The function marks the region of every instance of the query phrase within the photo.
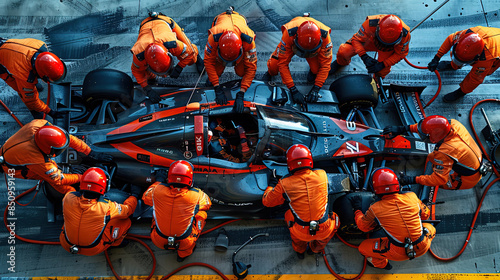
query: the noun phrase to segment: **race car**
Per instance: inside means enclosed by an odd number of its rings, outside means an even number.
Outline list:
[[[155,87],[164,99],[158,104],[153,104],[142,97],[140,92],[135,92],[130,77],[124,73],[114,70],[101,69],[89,73],[81,87],[68,85],[56,87],[53,92],[58,102],[58,110],[71,110],[68,118],[60,120],[57,124],[67,128],[70,133],[85,141],[95,151],[110,154],[114,158],[113,162],[100,165],[109,170],[113,180],[113,188],[125,190],[129,184],[139,185],[145,189],[155,181],[155,172],[159,169],[167,169],[174,160],[187,160],[194,165],[194,184],[209,195],[213,204],[209,214],[209,218],[275,218],[283,214],[286,207],[265,208],[262,204],[261,199],[271,176],[285,176],[287,172],[285,153],[292,144],[303,144],[309,147],[313,155],[314,167],[326,170],[329,178],[329,207],[345,220],[342,224],[352,224],[352,210],[346,198],[354,192],[363,194],[366,209],[375,198],[367,179],[374,168],[401,157],[426,157],[432,147],[413,136],[400,136],[390,139],[381,135],[382,130],[373,110],[379,100],[380,86],[368,75],[349,75],[336,80],[328,90],[321,90],[319,102],[304,105],[294,104],[288,89],[255,80],[245,94],[243,114],[233,112],[234,99],[239,88],[239,81],[231,81],[222,85],[229,103],[225,105],[216,105],[214,88]],[[392,86],[388,91],[397,105],[403,122],[412,123],[423,117],[423,109],[414,100],[423,89]],[[96,163],[85,162],[75,151],[69,151],[69,157],[62,156],[59,163],[64,166],[81,166],[88,167]],[[238,133],[244,129],[251,154],[245,158],[238,146],[241,140]],[[146,206],[140,204],[136,213],[146,217],[151,215]],[[421,188],[417,193],[423,200],[428,201],[429,189]],[[220,157],[220,148],[231,154],[233,161]]]

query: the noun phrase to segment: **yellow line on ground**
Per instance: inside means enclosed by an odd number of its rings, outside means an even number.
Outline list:
[[[360,280],[413,280],[466,280],[477,279],[481,280],[500,279],[500,274],[453,274],[442,273],[438,274],[364,274]],[[244,279],[251,280],[293,280],[297,279],[304,280],[315,280],[319,279],[324,280],[336,279],[332,274],[315,274],[311,275],[291,274],[285,275],[249,275]],[[222,278],[217,275],[174,275],[168,279],[171,280],[219,280]],[[78,277],[32,277],[31,280],[74,280],[89,279],[88,277],[84,278]],[[147,276],[121,276],[121,279],[126,280],[144,280]],[[114,277],[92,277],[93,280],[114,280]],[[357,276],[353,274],[345,274],[341,277],[350,278]],[[153,276],[150,280],[160,280],[163,276]],[[236,276],[230,275],[225,275],[231,280],[237,280]]]

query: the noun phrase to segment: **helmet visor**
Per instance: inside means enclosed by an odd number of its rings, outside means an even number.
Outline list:
[[[149,71],[154,74],[158,76],[166,76],[170,75],[173,70],[174,66],[172,65],[175,63],[170,63],[169,67],[166,71],[162,72],[158,72],[153,69],[148,65],[148,71]],[[170,58],[170,61],[173,62],[173,58],[172,53],[171,55],[169,51],[168,53],[167,53]]]
[[[42,81],[43,80],[46,82],[50,81],[51,83],[58,84],[62,82],[65,78],[67,73],[67,69],[66,64],[62,61],[61,61],[64,67],[64,71],[62,76],[55,80],[53,80],[46,76],[42,77]]]
[[[237,57],[233,60],[228,60],[224,59],[220,53],[220,51],[217,52],[218,56],[222,61],[225,64],[223,65],[229,67],[233,67],[237,64],[236,63],[241,57],[243,53],[243,49],[241,48],[240,47],[240,51]]]
[[[294,44],[292,47],[292,49],[295,54],[296,55],[302,58],[308,58],[313,57],[318,54],[316,53],[319,48],[321,47],[322,43],[322,39],[320,39],[320,41],[317,46],[312,49],[308,50],[305,49],[301,47],[297,40],[295,37]]]
[[[422,127],[423,120],[420,120],[417,127],[418,131],[418,133],[421,139],[425,142],[430,142],[430,135],[426,133],[423,132]]]
[[[50,154],[49,156],[53,157],[57,157],[58,156],[62,153],[67,149],[69,145],[70,139],[70,138],[66,131],[66,141],[64,145],[60,147],[51,147]]]
[[[468,61],[463,61],[457,58],[455,49],[457,44],[455,44],[452,46],[451,59],[452,57],[452,62],[461,68],[462,67],[465,65],[470,65],[476,61],[477,57],[475,59]]]

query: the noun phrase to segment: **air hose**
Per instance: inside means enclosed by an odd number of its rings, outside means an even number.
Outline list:
[[[469,242],[471,236],[478,216],[480,210],[485,197],[491,187],[498,181],[500,181],[500,174],[495,165],[492,163],[494,173],[498,177],[492,181],[486,188],[483,193],[479,202],[471,224],[469,228],[468,234],[461,249],[456,255],[448,258],[438,257],[433,251],[431,247],[429,250],[430,254],[437,259],[441,261],[450,261],[455,259],[459,257],[464,251]],[[477,134],[472,120],[473,113],[476,107],[480,104],[486,102],[500,102],[500,99],[486,99],[478,102],[472,107],[469,113],[469,122],[471,126],[472,131],[476,140],[482,152],[484,157],[490,162],[492,162],[488,155]],[[433,201],[435,203],[435,197]]]
[[[10,109],[1,99],[0,101],[0,105],[2,105],[10,116],[21,126],[19,127],[23,127],[23,124],[22,123],[17,117]]]
[[[442,84],[441,76],[437,70],[434,71],[438,79],[438,83],[439,85],[437,90],[433,97],[431,98],[423,108],[425,109],[427,107],[437,98],[441,90]],[[427,67],[417,66],[413,64],[405,57],[406,58],[404,58],[407,63],[408,64],[412,67],[416,68],[417,69],[428,69]]]

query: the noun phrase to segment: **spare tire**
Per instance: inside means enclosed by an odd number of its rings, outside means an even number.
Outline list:
[[[368,107],[376,107],[378,103],[378,92],[376,84],[372,77],[372,76],[364,74],[355,74],[344,76],[334,81],[330,86],[329,90],[335,93],[339,102],[339,107],[342,113],[346,114],[355,107],[367,108]]]
[[[129,107],[132,104],[134,91],[134,85],[131,77],[125,73],[114,69],[98,69],[90,72],[86,75],[83,83],[82,96],[86,104],[91,108],[95,107],[103,100],[109,100],[118,101]]]

